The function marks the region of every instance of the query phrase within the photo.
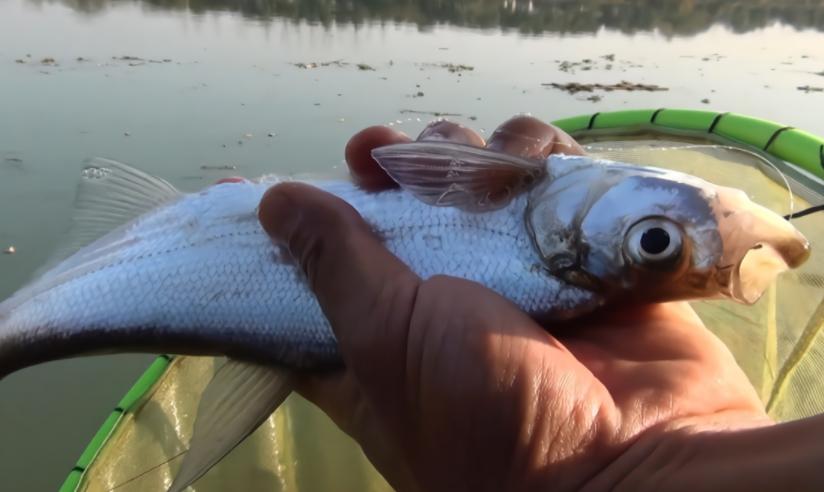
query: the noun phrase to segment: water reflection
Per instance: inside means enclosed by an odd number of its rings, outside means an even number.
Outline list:
[[[474,0],[452,1],[429,0],[142,0],[142,4],[159,9],[186,10],[196,13],[215,11],[234,11],[251,18],[264,19],[279,17],[321,24],[325,26],[340,23],[357,25],[374,21],[415,23],[423,30],[441,24],[478,28],[497,28],[531,34],[549,33],[592,33],[605,28],[631,33],[656,30],[665,35],[694,35],[719,24],[741,33],[780,23],[803,29],[824,30],[824,3],[817,0],[747,0],[739,1],[717,0],[582,0]],[[91,14],[107,9],[111,5],[130,3],[134,0],[31,0],[36,3],[58,1],[78,11]]]

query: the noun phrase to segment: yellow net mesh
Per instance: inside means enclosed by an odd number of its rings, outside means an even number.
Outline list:
[[[272,417],[192,488],[199,492],[212,492],[232,490],[277,492],[282,491],[352,491],[375,492],[392,490],[371,466],[356,443],[343,433],[318,409],[294,393]],[[159,382],[134,411],[124,417],[87,471],[79,490],[90,492],[116,491],[121,492],[154,491],[166,490],[182,460],[182,454],[191,435],[199,397],[221,362],[217,357],[176,357]]]
[[[824,378],[818,377],[824,367],[824,336],[821,331],[824,317],[824,265],[814,247],[812,260],[799,270],[784,274],[755,306],[743,306],[726,301],[696,302],[695,307],[707,325],[725,342],[760,393],[772,416],[780,420],[794,419],[824,411]],[[231,490],[258,491],[376,491],[392,490],[366,459],[357,444],[337,429],[322,412],[294,394],[267,422],[192,488],[198,492]],[[218,358],[178,357],[143,401],[120,422],[86,473],[79,489],[87,492],[164,490],[169,486],[190,436],[199,397],[217,367]],[[760,169],[764,161],[752,154],[734,148],[656,141],[599,142],[588,145],[589,153],[628,162],[672,168],[703,177],[715,183],[742,188],[758,202],[782,214],[789,212],[789,193],[784,186],[770,179]],[[824,213],[796,220],[796,224],[815,246],[824,244]],[[810,204],[796,195],[796,211]]]

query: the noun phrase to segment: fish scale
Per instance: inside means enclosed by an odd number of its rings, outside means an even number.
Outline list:
[[[182,198],[134,221],[115,235],[81,250],[69,266],[47,275],[27,289],[32,298],[16,310],[14,297],[0,305],[6,317],[0,328],[3,338],[20,337],[19,343],[26,345],[25,337],[38,337],[41,330],[70,338],[72,332],[83,330],[133,335],[137,349],[150,349],[151,339],[186,338],[191,345],[176,347],[182,352],[237,353],[243,357],[303,368],[339,364],[335,337],[316,300],[299,271],[291,263],[272,260],[279,254],[257,222],[256,207],[264,192],[277,181],[220,184]],[[481,215],[452,208],[432,207],[399,190],[367,194],[351,183],[319,182],[311,183],[346,200],[385,238],[385,245],[423,279],[441,273],[477,281],[507,297],[531,314],[590,301],[592,294],[569,286],[534,266],[539,263],[523,221],[527,198],[522,196],[503,209]]]

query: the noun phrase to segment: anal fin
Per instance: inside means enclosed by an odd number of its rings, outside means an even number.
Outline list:
[[[199,406],[189,447],[178,472],[168,492],[181,492],[201,477],[262,424],[293,391],[293,376],[290,371],[280,368],[250,364],[230,359],[217,371],[203,393]]]

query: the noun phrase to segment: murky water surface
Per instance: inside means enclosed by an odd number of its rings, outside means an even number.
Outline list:
[[[255,176],[264,173],[342,173],[342,149],[349,135],[365,126],[386,122],[414,135],[437,112],[487,133],[512,114],[525,111],[545,119],[634,107],[684,107],[743,112],[824,135],[824,4],[808,1],[557,1],[473,0],[468,2],[278,1],[205,2],[74,0],[56,1],[0,0],[0,250],[14,246],[15,254],[0,254],[0,299],[17,289],[48,257],[69,221],[76,179],[85,159],[98,155],[124,161],[165,178],[185,190],[195,190],[227,175]],[[106,356],[52,363],[19,372],[0,382],[0,474],[3,490],[55,490],[109,410],[151,358],[147,356]],[[658,85],[663,91],[566,92],[548,84],[573,82],[613,84],[621,81]]]

